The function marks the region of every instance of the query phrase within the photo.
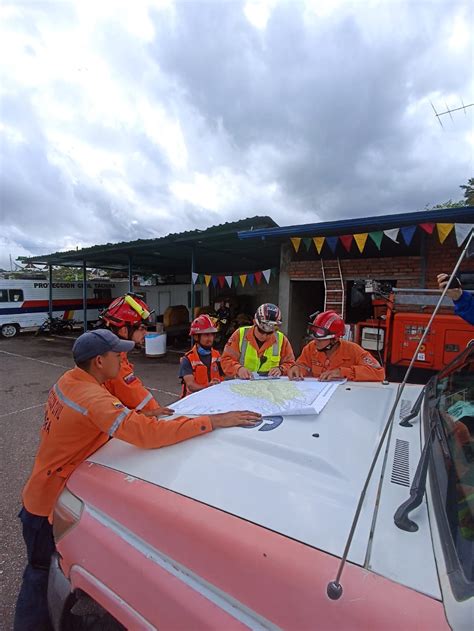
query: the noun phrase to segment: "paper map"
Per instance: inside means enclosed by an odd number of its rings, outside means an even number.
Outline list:
[[[207,388],[182,399],[172,406],[176,413],[196,415],[220,413],[235,410],[250,410],[260,413],[265,416],[276,415],[297,415],[318,414],[329,400],[337,388],[344,381],[328,382],[321,382],[315,379],[306,379],[302,381],[290,381],[286,378],[266,380],[235,380],[225,381],[218,385]]]

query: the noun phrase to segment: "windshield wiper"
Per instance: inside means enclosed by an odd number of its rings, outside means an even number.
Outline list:
[[[415,474],[410,489],[410,497],[399,506],[394,515],[394,521],[396,526],[401,529],[410,532],[416,532],[419,528],[417,524],[409,518],[409,513],[421,504],[426,488],[426,482],[429,460],[430,450],[435,428],[435,424],[432,420],[430,427],[429,433],[419,460]]]
[[[408,415],[403,417],[399,424],[401,426],[406,427],[410,427],[414,426],[409,421],[416,417],[419,413],[423,402],[424,396],[426,389],[425,385],[420,392],[418,397],[413,405],[411,410]]]

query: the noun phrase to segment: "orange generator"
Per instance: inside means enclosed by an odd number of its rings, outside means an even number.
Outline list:
[[[355,326],[355,341],[375,355],[379,359],[383,359],[386,368],[408,366],[429,320],[434,306],[439,298],[439,291],[422,289],[393,289],[389,297],[384,299],[373,298],[372,302],[375,317],[359,323]],[[452,300],[445,298],[442,305],[444,312],[437,315],[434,320],[430,331],[415,360],[414,367],[429,370],[438,371],[452,361],[459,352],[465,348],[469,342],[474,341],[474,327],[453,313]]]

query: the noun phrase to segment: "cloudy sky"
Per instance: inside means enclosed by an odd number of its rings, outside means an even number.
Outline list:
[[[352,2],[341,0],[214,0],[153,0],[3,1],[0,7],[0,192],[1,198],[0,267],[10,267],[7,258],[143,237],[150,237],[260,214],[270,214],[280,225],[423,209],[426,205],[463,197],[459,186],[473,176],[474,108],[445,118],[443,129],[434,116],[430,101],[439,110],[474,102],[473,57],[474,8],[471,2],[452,0],[368,0]]]

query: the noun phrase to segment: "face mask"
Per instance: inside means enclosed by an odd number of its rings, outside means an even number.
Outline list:
[[[198,348],[198,353],[201,355],[210,355],[211,353],[211,348],[208,348],[202,347],[199,343]]]

